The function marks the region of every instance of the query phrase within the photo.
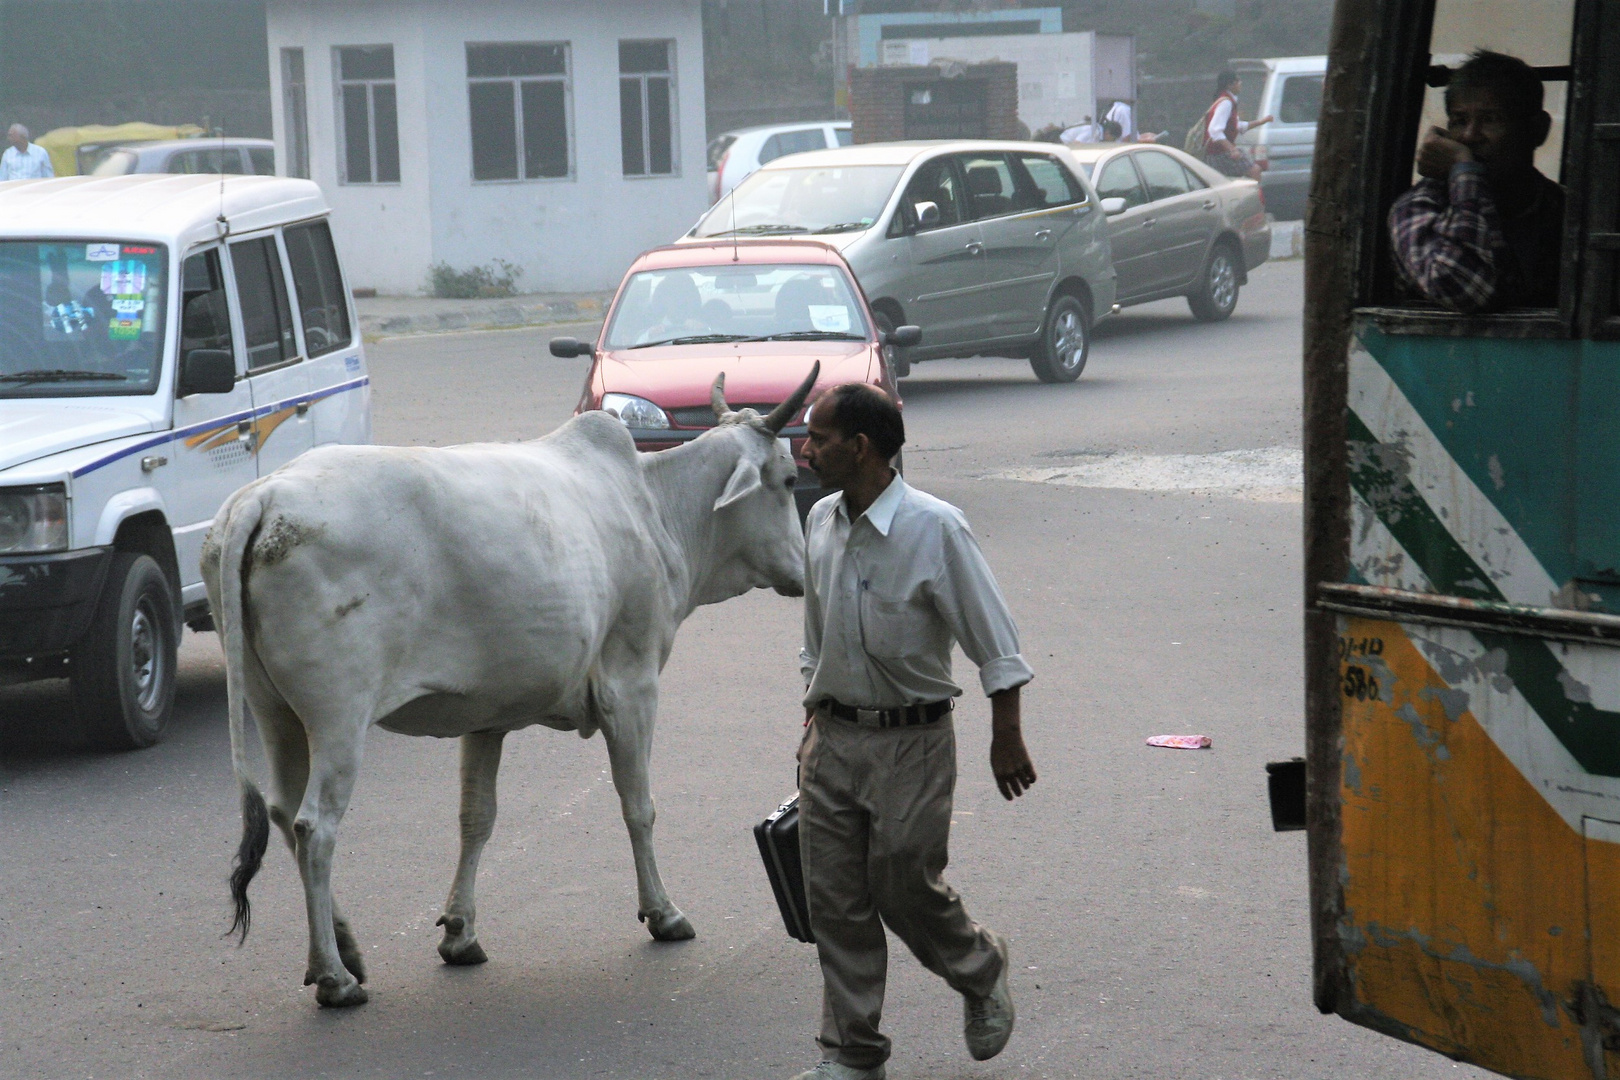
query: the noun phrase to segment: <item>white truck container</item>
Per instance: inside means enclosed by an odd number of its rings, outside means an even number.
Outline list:
[[[0,683],[70,677],[75,715],[92,743],[132,749],[158,741],[171,713],[181,622],[203,630],[211,625],[199,564],[201,545],[217,509],[233,491],[318,444],[370,442],[369,380],[358,326],[327,223],[328,207],[314,182],[261,176],[155,175],[0,183]]]

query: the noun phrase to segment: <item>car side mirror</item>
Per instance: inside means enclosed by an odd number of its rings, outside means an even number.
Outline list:
[[[915,325],[905,325],[894,328],[883,335],[882,344],[900,347],[908,347],[920,344],[922,337],[922,331],[920,327]]]
[[[940,221],[940,213],[938,205],[931,201],[922,201],[914,204],[913,208],[918,228],[923,229],[932,228],[938,225]]]
[[[177,397],[186,397],[195,394],[220,394],[233,392],[236,381],[236,369],[234,355],[230,350],[197,348],[188,350],[182,354],[179,371]]]
[[[564,358],[572,358],[580,356],[588,356],[594,354],[594,345],[589,342],[584,342],[572,337],[560,337],[552,339],[549,344],[550,353],[555,357]]]
[[[1127,200],[1121,196],[1101,199],[1101,207],[1105,215],[1111,216],[1124,212],[1128,207]]]

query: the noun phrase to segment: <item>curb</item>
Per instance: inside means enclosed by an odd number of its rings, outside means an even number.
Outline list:
[[[365,339],[429,333],[536,326],[600,318],[611,294],[596,296],[524,300],[517,298],[510,302],[485,303],[461,308],[413,313],[367,313],[364,300],[357,302],[359,327]]]
[[[1269,260],[1281,260],[1302,258],[1304,254],[1304,233],[1302,221],[1272,221],[1271,226],[1271,241]]]

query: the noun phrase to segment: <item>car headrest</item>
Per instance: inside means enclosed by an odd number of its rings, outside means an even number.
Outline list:
[[[1003,194],[1000,173],[993,165],[978,165],[969,168],[966,173],[968,188],[974,196]]]

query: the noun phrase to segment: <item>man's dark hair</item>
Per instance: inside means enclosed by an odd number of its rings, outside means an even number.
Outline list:
[[[1491,90],[1503,107],[1519,117],[1533,117],[1543,110],[1543,83],[1533,68],[1522,59],[1489,50],[1478,50],[1452,73],[1445,91],[1445,104],[1449,108],[1457,91]]]
[[[1234,84],[1240,81],[1240,77],[1237,72],[1231,69],[1224,69],[1217,75],[1214,97],[1218,97],[1225,92]]]
[[[1122,134],[1122,128],[1120,124],[1111,120],[1104,120],[1102,123],[1104,141],[1110,141],[1119,139]]]
[[[827,422],[839,431],[844,438],[851,439],[858,435],[865,435],[886,460],[898,453],[905,441],[905,430],[900,410],[889,397],[876,387],[863,383],[846,383],[831,388],[815,403],[814,410],[818,415],[825,415]]]

